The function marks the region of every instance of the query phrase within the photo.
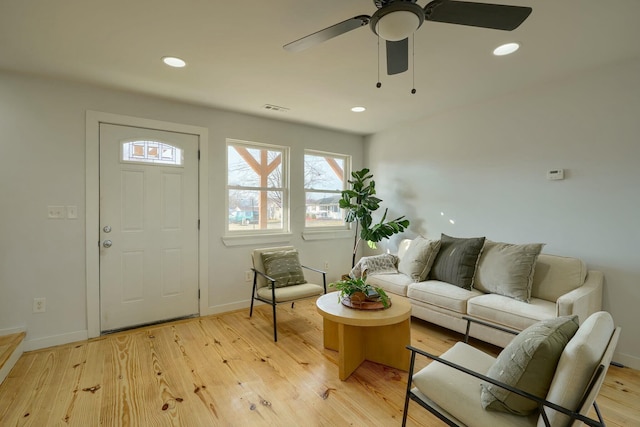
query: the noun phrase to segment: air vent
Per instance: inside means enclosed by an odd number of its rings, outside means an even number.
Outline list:
[[[282,112],[288,112],[289,110],[289,108],[278,106],[270,104],[264,104],[262,108],[269,111]]]

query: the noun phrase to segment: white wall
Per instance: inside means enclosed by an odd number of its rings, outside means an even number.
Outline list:
[[[443,232],[457,237],[484,236],[490,239],[515,243],[545,242],[544,252],[583,258],[590,268],[603,271],[605,276],[604,309],[610,311],[623,330],[615,359],[640,370],[640,345],[636,329],[640,319],[640,224],[640,59],[612,65],[559,81],[537,86],[504,98],[404,124],[367,138],[365,163],[374,172],[379,195],[394,214],[406,214],[411,221],[410,232],[436,238]],[[564,181],[546,181],[545,172],[556,168],[565,168]]]
[[[222,242],[227,215],[225,204],[225,139],[230,138],[291,146],[291,196],[294,206],[304,200],[302,173],[303,150],[307,148],[352,155],[354,168],[360,168],[363,154],[363,138],[359,136],[261,118],[80,84],[0,72],[0,199],[2,203],[0,227],[0,334],[23,327],[27,329],[27,350],[85,338],[87,333],[85,260],[85,113],[92,110],[209,128],[209,204],[209,279],[208,288],[210,313],[248,306],[251,287],[244,279],[244,273],[250,266],[250,246],[226,247]],[[320,268],[329,261],[329,280],[337,280],[341,274],[350,269],[350,239],[304,241],[301,236],[304,220],[304,208],[293,208],[291,243],[300,249],[302,262]],[[47,220],[46,205],[78,205],[79,220]],[[32,314],[33,297],[46,297],[46,313]]]

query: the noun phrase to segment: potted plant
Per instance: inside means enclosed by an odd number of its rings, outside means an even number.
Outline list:
[[[346,297],[350,298],[351,303],[357,306],[362,304],[367,301],[380,301],[385,309],[390,306],[390,300],[385,291],[381,288],[372,286],[366,282],[366,278],[346,278],[340,281],[332,283],[328,286],[335,288],[340,291],[339,298],[341,300]]]
[[[356,222],[354,243],[352,257],[352,269],[355,265],[357,249],[361,240],[367,241],[370,247],[375,248],[375,243],[403,231],[409,226],[410,222],[403,216],[385,222],[387,214],[387,208],[378,223],[373,224],[372,213],[379,209],[382,200],[376,197],[375,182],[368,168],[350,173],[353,179],[348,181],[352,188],[341,191],[340,208],[345,209],[345,222],[349,223]]]

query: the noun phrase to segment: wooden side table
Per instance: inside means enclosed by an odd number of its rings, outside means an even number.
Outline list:
[[[411,307],[410,303],[401,297],[392,297],[392,304],[390,308],[381,310],[360,310],[347,307],[340,303],[338,299],[338,293],[334,292],[321,296],[316,303],[318,311],[323,317],[323,331],[324,347],[339,352],[339,376],[340,380],[346,380],[365,359],[371,361],[402,370],[408,370],[410,362],[410,352],[406,347],[410,342],[410,325]]]

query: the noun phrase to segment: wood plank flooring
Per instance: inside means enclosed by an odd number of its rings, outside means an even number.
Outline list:
[[[152,326],[77,343],[25,353],[0,387],[0,426],[306,426],[400,426],[407,376],[404,372],[366,361],[346,382],[338,379],[337,353],[322,347],[322,317],[316,312],[314,301],[297,302],[294,309],[284,305],[278,308],[279,343],[272,342],[271,307],[259,306],[250,319],[246,310]],[[640,371],[611,367],[598,401],[608,426],[640,426]],[[439,355],[460,339],[461,335],[412,318],[412,344]],[[408,426],[442,426],[440,422],[412,401],[410,405]],[[476,346],[496,355],[500,349],[474,341]],[[427,362],[418,358],[417,365],[422,368]]]
[[[2,336],[0,336],[0,368],[2,368],[5,364],[11,357],[13,352],[20,344],[26,335],[23,331],[18,333]]]

